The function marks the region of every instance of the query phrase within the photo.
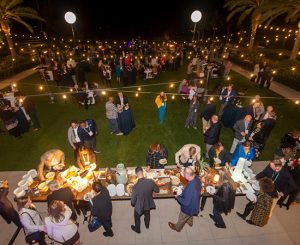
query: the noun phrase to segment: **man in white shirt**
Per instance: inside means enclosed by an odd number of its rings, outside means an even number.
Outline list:
[[[77,121],[73,120],[72,120],[70,124],[70,126],[68,130],[68,139],[69,143],[73,149],[74,151],[74,158],[77,159],[77,155],[79,147],[81,146],[81,142],[79,137],[78,134],[78,125]]]
[[[200,147],[194,144],[186,144],[176,153],[175,154],[175,161],[178,167],[183,167],[194,166],[196,162],[200,160],[201,155],[201,151]]]

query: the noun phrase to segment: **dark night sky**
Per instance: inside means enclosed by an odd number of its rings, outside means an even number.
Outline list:
[[[158,37],[166,33],[173,35],[181,32],[190,30],[192,27],[190,16],[193,10],[199,9],[205,17],[211,18],[211,21],[218,21],[221,14],[225,15],[223,7],[224,0],[170,0],[134,1],[92,0],[25,0],[25,5],[30,5],[39,10],[41,16],[47,20],[46,31],[58,36],[71,35],[70,27],[64,22],[64,13],[69,10],[74,12],[77,16],[77,21],[74,26],[76,31],[76,35],[80,38],[103,38],[126,37],[131,37],[140,35],[144,37]]]

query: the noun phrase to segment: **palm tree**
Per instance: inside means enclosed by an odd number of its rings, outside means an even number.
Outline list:
[[[264,6],[268,4],[269,0],[227,0],[227,1],[223,7],[227,8],[230,12],[227,18],[227,21],[230,21],[234,16],[239,14],[240,16],[238,20],[238,24],[240,25],[248,16],[251,17],[251,33],[249,45],[249,50],[252,50],[253,48],[254,43],[257,29],[259,25],[263,23],[265,21],[264,16],[262,16],[261,12]]]
[[[278,0],[273,3],[267,8],[266,6],[265,8],[262,12],[263,16],[268,22],[267,26],[271,21],[272,21],[280,16],[285,15],[286,15],[286,21],[289,22],[298,22],[298,30],[297,34],[292,51],[291,50],[290,58],[291,60],[295,60],[297,56],[300,46],[300,0]]]
[[[10,26],[12,21],[15,21],[21,24],[27,28],[30,32],[34,32],[31,26],[23,20],[23,18],[27,18],[34,19],[42,21],[45,21],[40,17],[38,16],[37,12],[33,9],[29,7],[26,7],[20,6],[23,2],[23,0],[0,0],[0,26],[3,31],[11,53],[12,59],[15,59],[17,55],[11,35],[11,31]]]

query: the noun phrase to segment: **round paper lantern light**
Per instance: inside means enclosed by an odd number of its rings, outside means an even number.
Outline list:
[[[76,21],[76,15],[72,12],[69,11],[65,13],[64,17],[67,23],[72,24],[74,24]]]
[[[202,17],[202,13],[198,10],[194,11],[191,15],[191,20],[195,23],[199,22],[200,21]]]

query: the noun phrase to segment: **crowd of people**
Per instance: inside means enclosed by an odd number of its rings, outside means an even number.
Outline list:
[[[204,68],[203,58],[190,61],[187,68],[187,79],[180,82],[179,93],[183,100],[189,103],[184,127],[198,130],[198,117],[202,118],[202,132],[206,151],[202,152],[200,146],[193,144],[187,144],[177,151],[174,158],[178,168],[184,169],[183,176],[187,183],[182,194],[174,197],[180,206],[180,211],[177,223],[168,222],[169,228],[180,233],[186,223],[193,227],[193,217],[198,215],[202,207],[201,194],[202,184],[197,172],[203,153],[211,167],[236,166],[241,157],[250,162],[259,157],[276,123],[277,117],[272,105],[265,107],[259,95],[255,96],[252,102],[237,112],[238,92],[233,84],[218,88],[220,107],[218,112],[213,99],[206,98],[202,112],[199,105],[205,91],[200,80],[208,73],[222,72],[212,65]],[[166,43],[162,46],[143,44],[137,40],[120,49],[112,49],[103,44],[99,44],[102,48],[98,51],[91,46],[78,45],[73,55],[87,55],[90,60],[97,60],[100,83],[94,83],[95,91],[86,80],[85,73],[89,68],[86,62],[76,62],[50,50],[46,54],[40,54],[41,63],[50,65],[52,79],[57,82],[57,86],[74,88],[73,93],[74,97],[85,106],[95,104],[99,87],[112,87],[112,73],[116,78],[116,82],[126,86],[135,83],[136,79],[148,79],[151,72],[151,79],[159,76],[160,72],[167,70],[177,70],[186,55],[184,46]],[[0,213],[8,223],[13,222],[19,227],[24,227],[27,243],[46,244],[45,233],[50,239],[62,244],[80,244],[77,219],[78,213],[74,204],[74,196],[69,188],[63,188],[54,180],[47,184],[51,193],[47,198],[48,214],[44,220],[28,196],[16,199],[18,208],[17,212],[7,198],[8,188],[7,182],[0,189]],[[236,214],[252,225],[263,226],[267,224],[276,203],[289,209],[291,204],[299,197],[300,187],[300,163],[297,155],[300,149],[300,131],[291,131],[282,138],[268,166],[253,178],[259,181],[260,190],[257,194],[255,200],[248,203],[243,211]],[[96,137],[98,133],[98,126],[92,118],[80,121],[72,120],[67,132],[67,139],[74,152],[74,158],[79,168],[83,170],[87,164],[97,163],[97,154],[101,153],[97,146]],[[13,104],[5,98],[0,98],[1,107],[0,116],[9,134],[19,137],[28,130],[31,124],[34,130],[38,130],[40,125],[33,101],[28,97],[16,94],[18,104]],[[132,190],[131,203],[134,208],[134,224],[130,228],[137,233],[141,232],[141,219],[143,215],[146,228],[150,228],[150,210],[155,209],[155,204],[152,193],[160,190],[152,179],[145,179],[143,167],[134,169],[138,179]],[[128,135],[135,126],[132,110],[128,99],[120,90],[115,98],[111,96],[105,104],[106,116],[110,133],[117,136]],[[90,211],[92,219],[89,223],[89,229],[96,229],[102,225],[105,231],[103,235],[107,237],[115,236],[112,229],[112,202],[107,189],[99,182],[94,182],[92,186],[94,196],[86,209]],[[217,228],[227,228],[221,214],[228,215],[234,208],[236,184],[225,179],[213,196],[213,208],[210,217]],[[161,142],[150,145],[146,155],[146,170],[163,168],[169,157],[168,147]],[[41,156],[38,168],[38,178],[45,181],[44,169],[53,170],[58,166],[63,167],[65,163],[65,153],[58,149],[52,149]],[[164,124],[168,99],[166,93],[162,91],[153,99],[158,111],[159,124]],[[220,138],[222,127],[228,126],[234,131],[232,146],[228,152]],[[257,81],[264,86],[267,69],[265,64],[257,76]],[[227,63],[224,69],[224,77],[230,73],[231,64]],[[102,58],[98,59],[99,52]]]

